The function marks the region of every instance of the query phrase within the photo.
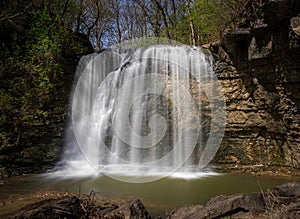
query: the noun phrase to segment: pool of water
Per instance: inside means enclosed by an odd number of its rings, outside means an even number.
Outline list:
[[[105,176],[78,178],[61,178],[51,177],[44,175],[34,175],[11,178],[7,184],[0,186],[0,198],[3,199],[16,195],[23,195],[30,194],[34,192],[50,191],[67,192],[84,193],[88,194],[92,191],[96,192],[98,196],[117,199],[130,200],[140,198],[152,215],[155,215],[162,211],[182,206],[188,204],[204,204],[211,198],[218,195],[229,195],[239,193],[265,191],[281,184],[297,180],[292,177],[276,177],[258,176],[235,174],[205,174],[196,178],[183,178],[174,176],[161,179],[153,182],[136,184],[121,182]],[[5,206],[1,206],[2,210],[5,209]]]

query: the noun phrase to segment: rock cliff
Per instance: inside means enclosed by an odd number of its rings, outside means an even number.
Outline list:
[[[257,167],[261,170],[278,170],[283,167],[289,167],[283,170],[300,170],[300,61],[300,37],[299,33],[300,23],[300,1],[277,0],[273,1],[264,0],[262,1],[249,1],[239,16],[239,22],[235,28],[226,31],[220,43],[211,44],[210,48],[216,60],[215,69],[222,84],[227,106],[227,126],[224,139],[216,157],[215,162],[219,164],[229,164],[234,167]]]

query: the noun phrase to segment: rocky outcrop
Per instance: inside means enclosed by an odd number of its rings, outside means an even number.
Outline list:
[[[297,218],[300,214],[300,193],[299,195],[300,187],[300,182],[290,183],[274,188],[271,192],[261,193],[239,194],[230,196],[218,196],[213,198],[205,205],[193,205],[180,208],[164,213],[157,217],[157,219],[179,219],[197,218],[201,219],[220,218]]]
[[[216,163],[229,165],[257,167],[261,170],[278,170],[281,166],[297,172],[300,168],[300,85],[300,61],[299,21],[300,5],[299,1],[276,0],[274,1],[264,0],[262,1],[249,1],[240,17],[240,22],[235,29],[228,30],[225,34],[220,43],[212,44],[210,48],[216,60],[215,69],[224,92],[227,108],[227,128],[222,144],[215,159]]]

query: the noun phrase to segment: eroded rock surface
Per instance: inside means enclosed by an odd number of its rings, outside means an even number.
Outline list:
[[[300,61],[299,25],[300,1],[277,0],[273,1],[264,0],[262,1],[249,1],[240,17],[240,22],[235,29],[228,30],[219,44],[212,44],[210,48],[216,60],[215,69],[224,92],[227,108],[227,126],[224,139],[215,160],[219,164],[259,167],[258,169],[275,171],[281,168],[287,175],[292,171],[299,172],[300,164]]]

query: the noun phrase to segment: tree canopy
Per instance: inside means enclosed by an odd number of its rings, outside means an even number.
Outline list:
[[[2,30],[7,30],[13,26],[20,31],[24,28],[24,23],[26,15],[30,12],[43,11],[44,16],[48,16],[55,20],[56,24],[63,28],[87,35],[95,50],[99,50],[110,46],[125,40],[151,36],[167,38],[180,41],[181,43],[199,45],[218,39],[225,28],[234,23],[235,15],[243,6],[248,0],[65,0],[61,1],[57,0],[52,1],[36,0],[30,2],[13,0],[2,2],[3,11],[0,16],[0,25]]]

